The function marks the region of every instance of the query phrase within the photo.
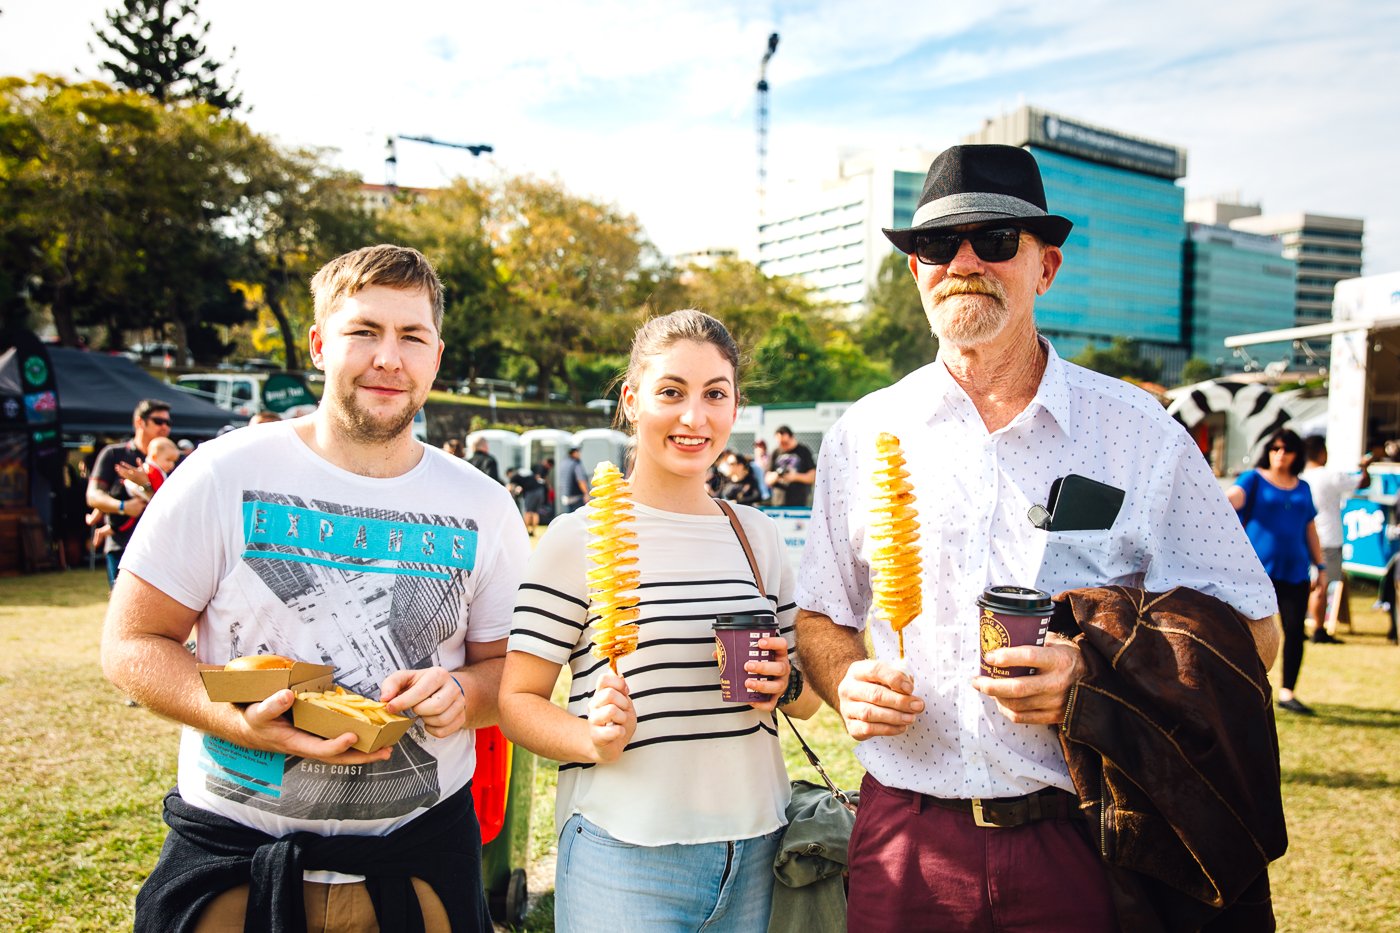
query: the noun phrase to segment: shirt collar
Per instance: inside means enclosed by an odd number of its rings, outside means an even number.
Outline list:
[[[1073,421],[1073,408],[1068,365],[1045,337],[1039,335],[1038,339],[1047,352],[1046,367],[1035,396],[1027,407],[1027,411],[1037,406],[1045,410],[1067,437],[1072,437]],[[966,394],[954,379],[940,359],[934,361],[911,374],[914,387],[920,390],[920,395],[937,403],[956,398],[966,399]]]
[[[1038,404],[1047,411],[1068,439],[1073,437],[1073,404],[1071,388],[1069,382],[1069,364],[1059,357],[1052,344],[1043,337],[1039,337],[1048,354],[1046,368],[1036,395],[1031,404]]]

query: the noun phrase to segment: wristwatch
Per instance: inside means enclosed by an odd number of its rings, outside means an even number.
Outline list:
[[[786,705],[794,701],[800,696],[804,684],[801,670],[790,664],[789,682],[786,690],[779,699],[779,706]]]
[[[1320,562],[1314,565],[1319,572],[1327,572],[1327,567],[1326,563]]]

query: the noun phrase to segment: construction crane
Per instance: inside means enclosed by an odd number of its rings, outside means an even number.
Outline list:
[[[485,144],[464,144],[439,140],[429,136],[421,135],[395,134],[387,137],[386,174],[387,186],[392,190],[396,189],[397,140],[405,140],[446,147],[467,150],[474,156],[494,152],[493,146]]]
[[[763,225],[766,191],[766,168],[768,121],[768,99],[769,85],[766,78],[767,67],[777,48],[779,41],[779,34],[775,32],[769,36],[766,50],[761,61],[759,79],[756,86],[757,94],[757,125],[759,226]]]

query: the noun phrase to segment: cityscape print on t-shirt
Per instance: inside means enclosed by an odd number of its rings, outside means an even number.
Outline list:
[[[467,582],[477,559],[477,526],[469,519],[344,505],[259,490],[244,491],[242,513],[245,548],[234,575],[256,577],[289,612],[270,612],[230,625],[231,656],[272,652],[270,645],[306,644],[306,634],[287,629],[314,625],[316,655],[302,659],[336,666],[336,683],[365,696],[378,697],[380,683],[391,671],[439,665],[438,648],[458,627]],[[292,819],[382,820],[436,804],[442,792],[435,758],[424,748],[425,730],[416,719],[408,734],[395,745],[390,760],[363,765],[334,766],[296,757],[245,749],[205,736],[203,764],[209,792]]]

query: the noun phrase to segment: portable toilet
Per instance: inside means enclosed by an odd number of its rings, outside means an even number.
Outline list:
[[[503,481],[508,471],[522,466],[522,454],[521,435],[511,431],[500,429],[486,429],[470,433],[466,439],[468,458],[471,454],[478,439],[485,439],[490,453],[496,460],[500,476]]]
[[[572,446],[579,448],[581,462],[590,475],[598,463],[605,460],[610,461],[626,472],[626,453],[633,440],[627,433],[608,428],[587,428],[574,433],[571,439]]]
[[[519,437],[522,447],[522,465],[532,467],[546,459],[552,460],[557,464],[561,455],[559,449],[561,445],[567,449],[572,443],[572,433],[561,429],[547,428],[538,428],[525,431]]]

